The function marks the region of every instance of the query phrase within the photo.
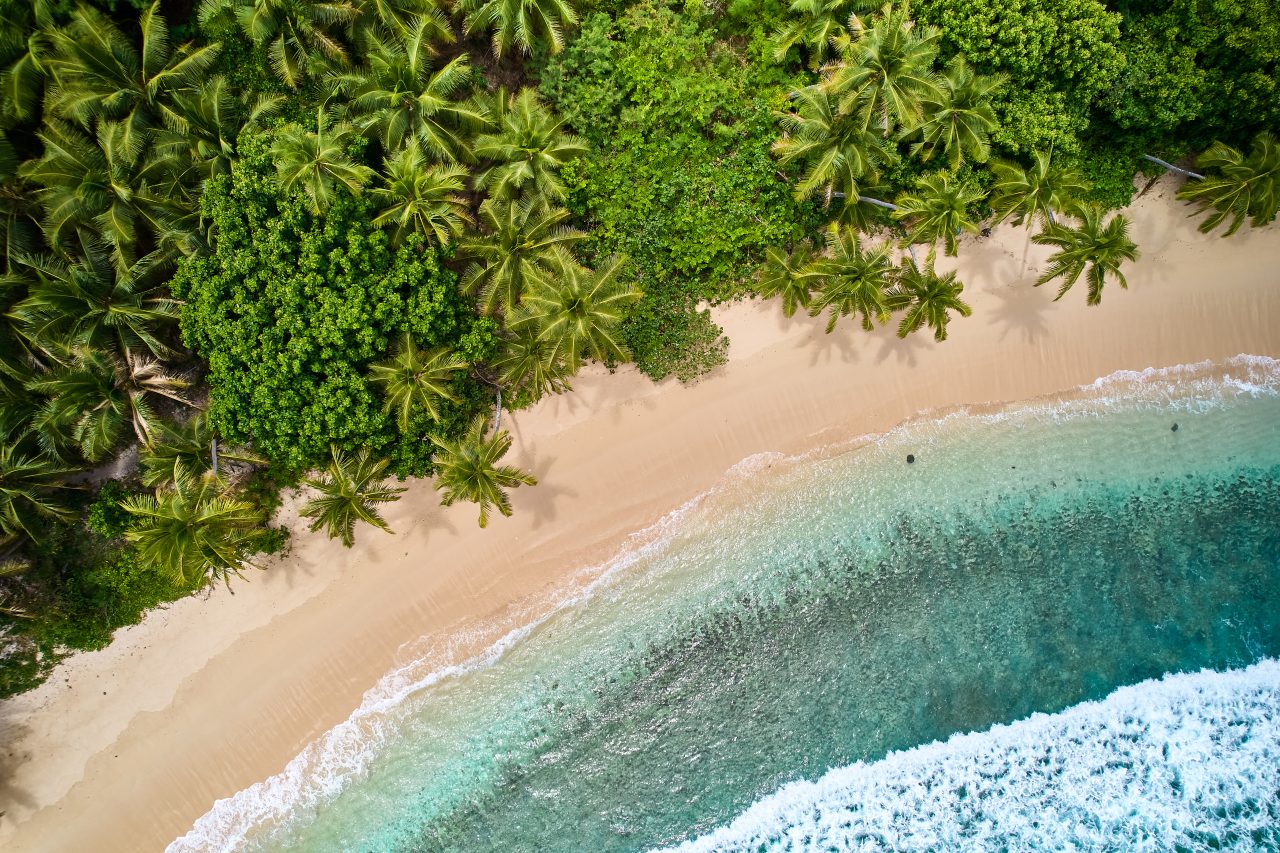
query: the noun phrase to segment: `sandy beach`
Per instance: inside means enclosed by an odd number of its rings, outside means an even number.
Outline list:
[[[406,658],[408,644],[493,620],[616,551],[628,536],[716,483],[736,462],[762,451],[796,453],[849,437],[886,429],[914,415],[965,404],[1020,400],[1061,392],[1115,371],[1223,359],[1243,352],[1280,357],[1280,227],[1247,229],[1228,239],[1198,234],[1188,207],[1172,200],[1175,183],[1163,179],[1129,211],[1142,260],[1127,269],[1129,290],[1108,284],[1101,307],[1086,308],[1083,282],[1055,304],[1056,284],[1031,287],[1049,250],[1029,244],[1026,230],[1004,225],[989,237],[965,239],[958,259],[939,259],[940,269],[957,269],[975,316],[955,319],[943,345],[924,333],[900,341],[889,327],[867,334],[847,320],[831,336],[823,333],[826,318],[784,317],[776,303],[745,302],[714,310],[731,341],[730,363],[694,385],[654,384],[628,367],[611,374],[594,367],[576,378],[574,391],[503,418],[516,440],[511,461],[537,474],[541,485],[514,493],[515,515],[478,529],[473,505],[442,508],[429,482],[417,482],[385,513],[395,535],[362,527],[351,550],[295,523],[293,553],[243,582],[182,601],[119,634],[111,648],[71,659],[39,690],[0,704],[0,846],[11,851],[161,850],[220,799],[279,771],[311,741],[348,716],[379,677]]]

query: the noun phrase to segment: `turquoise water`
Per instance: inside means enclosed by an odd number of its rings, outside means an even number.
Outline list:
[[[881,760],[890,754],[1045,712],[1065,721],[1118,688],[1169,673],[1239,669],[1280,651],[1280,366],[1271,360],[1242,358],[1227,365],[1116,375],[1066,399],[948,415],[798,460],[767,456],[748,460],[716,489],[637,538],[614,562],[582,572],[573,585],[501,625],[476,627],[493,645],[477,659],[456,659],[448,647],[428,639],[368,694],[361,709],[276,776],[219,804],[170,849],[440,850],[640,850],[697,839],[698,849],[823,849],[807,819],[822,814],[849,828],[849,785],[830,782],[833,767],[873,775],[904,801],[919,788],[890,784]],[[1213,838],[1228,839],[1257,814],[1276,816],[1280,758],[1265,736],[1280,727],[1280,674],[1265,668],[1251,676],[1278,688],[1254,703],[1231,703],[1260,734],[1244,741],[1263,751],[1262,796],[1241,793],[1237,807],[1191,814]],[[763,829],[758,813],[797,780],[821,779],[828,789]],[[996,814],[1022,808],[985,795],[972,823],[960,816],[919,838],[970,838]],[[1160,713],[1201,733],[1197,714],[1239,732],[1208,704],[1225,701],[1224,687]],[[1149,754],[1112,755],[1117,739],[1101,737],[1102,766],[1148,767]],[[1156,826],[1170,810],[1140,796],[1130,811],[1139,825]],[[1017,767],[996,731],[981,736],[996,766]],[[1240,755],[1224,749],[1207,763],[1227,774]],[[1075,811],[1072,826],[1120,826]],[[1056,784],[1024,772],[1025,787],[1048,791]],[[951,778],[934,766],[913,779]]]

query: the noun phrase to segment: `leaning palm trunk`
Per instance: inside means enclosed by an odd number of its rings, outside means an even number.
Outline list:
[[[1205,176],[1198,173],[1183,169],[1164,160],[1151,155],[1143,154],[1142,158],[1161,166],[1167,170],[1174,172],[1193,179],[1203,180]]]

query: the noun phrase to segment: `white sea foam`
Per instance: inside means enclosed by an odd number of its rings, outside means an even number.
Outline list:
[[[1037,714],[1023,721],[895,753],[874,763],[858,763],[830,771],[815,782],[793,782],[758,801],[727,826],[675,848],[683,853],[716,851],[1051,850],[1264,850],[1280,836],[1280,662],[1265,660],[1242,670],[1173,675],[1117,690],[1103,701],[1084,703],[1054,715]]]
[[[469,636],[449,638],[442,647],[437,638],[426,638],[401,650],[410,661],[383,676],[346,720],[309,745],[279,773],[216,803],[185,835],[168,845],[169,852],[238,850],[267,838],[299,816],[313,813],[363,776],[394,734],[408,709],[408,700],[439,684],[494,665],[519,643],[558,613],[582,605],[613,584],[629,569],[676,537],[686,519],[708,498],[727,487],[748,480],[767,467],[827,457],[867,444],[887,445],[919,434],[922,426],[936,435],[956,421],[999,423],[1014,417],[1071,418],[1101,413],[1114,402],[1151,403],[1173,407],[1212,408],[1240,394],[1280,395],[1280,361],[1262,356],[1240,355],[1216,365],[1209,362],[1140,371],[1120,371],[1079,388],[1080,397],[1029,402],[979,413],[964,408],[913,420],[887,431],[848,439],[796,456],[765,452],[748,457],[726,472],[719,485],[694,498],[652,526],[632,535],[620,553],[604,564],[583,569],[553,596],[533,602],[498,626],[481,626]],[[464,659],[454,652],[459,648],[475,648],[477,637],[494,638],[480,654]]]

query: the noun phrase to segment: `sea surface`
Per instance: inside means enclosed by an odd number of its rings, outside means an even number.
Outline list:
[[[582,569],[564,588],[462,638],[426,638],[404,650],[404,664],[371,688],[360,708],[275,775],[217,804],[169,850],[568,851],[717,850],[1280,850],[1280,592],[1280,361],[1242,355],[1225,363],[1120,373],[1056,398],[948,412],[798,457],[764,455],[744,460],[715,488],[634,537],[612,561]]]

